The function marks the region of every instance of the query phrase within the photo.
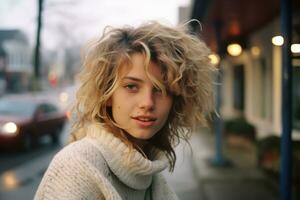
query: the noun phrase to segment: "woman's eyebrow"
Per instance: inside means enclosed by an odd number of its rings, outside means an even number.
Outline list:
[[[123,80],[127,80],[126,79],[139,82],[145,82],[143,80],[138,78],[129,76],[125,76],[124,78],[123,76]]]

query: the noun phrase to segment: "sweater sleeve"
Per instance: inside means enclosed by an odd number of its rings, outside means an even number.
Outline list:
[[[80,157],[63,154],[60,154],[55,157],[49,166],[40,184],[35,196],[34,200],[78,200],[89,199],[87,200],[100,199],[119,199],[118,194],[104,175],[99,169],[99,166],[97,167],[92,163]]]

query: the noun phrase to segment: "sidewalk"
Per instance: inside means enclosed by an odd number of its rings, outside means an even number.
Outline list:
[[[215,135],[204,130],[195,134],[190,141],[193,150],[192,163],[194,173],[198,176],[201,187],[200,189],[204,194],[205,200],[267,200],[279,199],[278,184],[265,175],[263,172],[256,167],[256,151],[254,146],[246,148],[239,148],[230,146],[224,144],[224,156],[231,162],[231,166],[223,167],[216,167],[211,164],[210,159],[214,158],[215,148]]]

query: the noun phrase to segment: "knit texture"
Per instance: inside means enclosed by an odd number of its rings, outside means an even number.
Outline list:
[[[166,200],[177,199],[176,195],[168,185],[163,176],[159,173],[167,167],[167,160],[165,156],[162,152],[157,151],[151,160],[147,159],[139,152],[133,149],[131,152],[127,145],[110,133],[106,132],[99,124],[91,124],[86,129],[87,133],[86,137],[65,147],[54,157],[47,170],[40,184],[35,196],[35,200],[43,199],[68,200],[86,199],[90,200],[97,199],[129,199],[127,200],[143,199]]]

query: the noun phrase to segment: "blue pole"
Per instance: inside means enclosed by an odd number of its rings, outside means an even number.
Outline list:
[[[219,166],[225,166],[229,164],[229,160],[224,159],[223,152],[223,123],[221,117],[222,116],[215,116],[214,119],[215,134],[216,138],[215,143],[215,156],[213,160],[212,161],[214,165]],[[219,74],[217,74],[216,83],[217,81],[216,90],[217,88],[216,95],[216,110],[219,115],[220,115],[220,113],[222,102],[221,92],[222,74],[221,66],[219,64]],[[223,54],[221,46],[222,42],[221,41],[221,32],[222,26],[221,22],[216,22],[215,25],[216,38],[218,49],[218,53],[221,58]]]
[[[223,151],[223,125],[222,121],[221,116],[216,116],[215,117],[214,121],[215,131],[216,140],[215,143],[215,153],[214,164],[217,166],[222,166],[226,165],[226,161],[224,160]],[[216,110],[218,113],[220,115],[221,101],[221,87],[222,75],[220,71],[220,74],[217,74],[217,84],[216,105]]]
[[[282,126],[281,149],[280,188],[280,200],[291,200],[291,195],[292,159],[292,142],[291,138],[292,126],[292,76],[291,53],[290,47],[291,45],[292,13],[290,0],[281,0],[281,29],[284,40],[282,51],[282,103],[281,107],[282,111]]]

